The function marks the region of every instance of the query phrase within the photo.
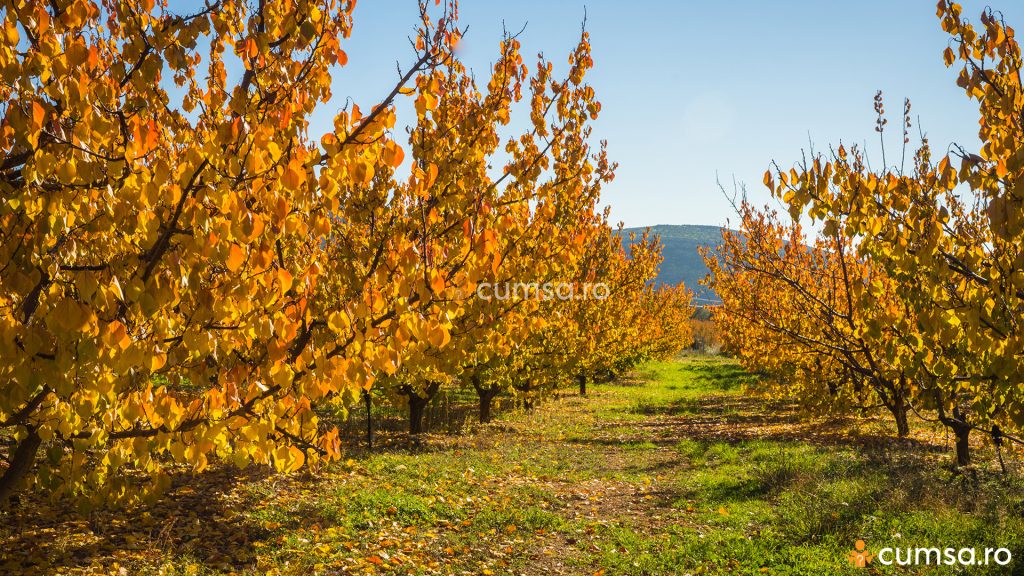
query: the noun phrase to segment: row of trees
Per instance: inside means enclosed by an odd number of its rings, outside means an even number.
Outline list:
[[[535,400],[562,383],[579,383],[688,344],[689,297],[682,287],[655,289],[650,285],[661,256],[656,239],[637,238],[629,256],[597,205],[601,188],[615,169],[589,134],[601,107],[584,78],[592,63],[586,32],[570,55],[564,77],[542,55],[528,67],[515,37],[506,36],[483,86],[455,55],[460,36],[456,4],[421,8],[413,62],[373,107],[345,106],[324,133],[315,133],[310,116],[332,100],[332,81],[349,58],[342,47],[351,30],[353,2],[343,0],[211,1],[194,14],[177,14],[148,0],[22,0],[3,7],[0,201],[0,429],[7,446],[0,500],[24,485],[52,494],[127,502],[168,485],[167,467],[184,463],[200,471],[214,460],[272,465],[284,472],[341,454],[338,432],[317,418],[318,405],[358,403],[372,389],[408,408],[411,433],[420,432],[424,405],[443,387],[471,387],[479,393],[481,419],[487,421],[494,396],[511,392]],[[569,285],[573,297],[482,297],[482,290],[512,283]],[[405,147],[396,140],[396,99],[415,100]],[[510,119],[521,102],[530,111],[516,134]],[[602,299],[584,286],[605,285]]]
[[[1024,334],[1020,331],[1024,299],[1024,92],[1020,83],[1021,55],[1014,31],[996,11],[985,10],[977,27],[963,18],[960,5],[939,1],[938,15],[951,40],[943,55],[948,67],[960,62],[958,84],[979,107],[981,148],[972,152],[958,146],[936,160],[923,135],[920,147],[908,159],[910,104],[904,104],[903,154],[898,165],[887,160],[882,147],[882,168],[872,170],[860,149],[839,147],[826,154],[818,154],[791,169],[767,171],[764,183],[789,211],[788,217],[741,202],[739,232],[725,234],[720,257],[706,257],[712,271],[709,281],[725,303],[717,316],[728,344],[749,368],[766,374],[774,392],[798,398],[819,409],[884,407],[893,417],[899,436],[907,435],[909,414],[940,422],[954,432],[957,464],[970,463],[970,433],[981,430],[997,444],[1024,427]],[[881,93],[875,101],[880,136],[886,127]],[[810,241],[798,222],[802,218],[813,221],[816,232]]]

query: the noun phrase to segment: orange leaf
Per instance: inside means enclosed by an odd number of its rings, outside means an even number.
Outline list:
[[[444,276],[435,272],[431,274],[430,283],[431,290],[435,293],[439,293],[445,291],[446,284]]]
[[[385,149],[384,154],[384,158],[388,165],[394,168],[399,167],[404,159],[404,152],[402,148],[396,144],[394,144]]]
[[[277,274],[280,285],[279,290],[282,296],[291,288],[293,281],[293,276],[288,270],[284,269],[279,269]]]
[[[254,38],[248,38],[243,45],[244,49],[245,56],[250,59],[254,59],[258,56],[259,52],[258,46]]]
[[[304,178],[303,177],[301,162],[293,160],[285,167],[282,181],[288,189],[297,189],[302,183]]]
[[[245,253],[237,244],[233,244],[230,248],[228,258],[226,264],[228,268],[231,272],[237,272],[241,267],[245,260]]]
[[[43,123],[45,119],[45,109],[37,102],[32,102],[32,113],[33,125],[36,129],[41,128]]]
[[[158,131],[154,120],[150,119],[145,131],[145,135],[143,149],[147,153],[157,147]]]

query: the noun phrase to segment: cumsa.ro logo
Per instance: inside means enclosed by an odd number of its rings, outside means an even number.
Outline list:
[[[866,543],[862,540],[856,540],[854,550],[850,550],[847,557],[849,563],[854,566],[864,568],[873,561],[873,555],[866,550]]]
[[[943,548],[935,547],[900,548],[886,547],[873,554],[868,551],[864,540],[857,540],[854,547],[847,555],[847,560],[851,565],[862,568],[876,561],[880,564],[888,566],[895,564],[900,566],[941,565],[979,566],[992,565],[1006,566],[1012,562],[1012,552],[1005,547],[995,548],[975,548],[969,547],[959,548],[947,547]]]

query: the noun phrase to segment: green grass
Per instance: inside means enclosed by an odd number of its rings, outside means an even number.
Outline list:
[[[127,568],[129,573],[202,574],[210,573],[571,574],[659,575],[666,574],[1024,574],[1024,485],[1018,475],[1002,476],[986,466],[955,474],[945,447],[924,429],[910,442],[897,442],[878,434],[879,422],[807,420],[792,407],[744,395],[749,379],[734,362],[719,358],[688,357],[675,361],[649,364],[621,383],[593,386],[587,399],[565,396],[530,413],[510,412],[468,437],[432,436],[419,451],[394,450],[360,457],[314,475],[289,478],[257,475],[201,488],[209,509],[196,512],[196,521],[176,519],[161,537],[160,531],[180,500],[182,487],[171,494],[138,554],[122,556],[99,549],[87,559],[56,554],[57,543],[39,551],[64,572]],[[873,551],[888,546],[1007,546],[1017,558],[1013,567],[933,570],[874,565],[867,571],[849,566],[845,557],[859,538]]]

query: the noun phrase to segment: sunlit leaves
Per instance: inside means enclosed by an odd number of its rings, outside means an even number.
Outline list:
[[[832,155],[820,155],[789,170],[776,169],[765,174],[765,184],[795,218],[812,217],[826,237],[807,241],[807,248],[787,262],[788,245],[762,244],[764,215],[743,219],[744,242],[727,241],[727,259],[712,271],[716,288],[726,301],[723,319],[730,326],[725,335],[750,364],[776,374],[798,394],[815,382],[870,383],[884,404],[891,401],[891,387],[877,384],[898,382],[908,394],[906,401],[917,409],[933,410],[937,418],[965,438],[971,429],[1008,428],[1024,424],[1024,401],[1019,384],[1023,371],[1019,322],[1024,305],[1024,260],[1019,249],[1024,239],[1024,204],[1020,199],[1022,125],[1021,55],[1014,34],[998,12],[985,9],[977,26],[964,19],[960,5],[943,0],[938,3],[938,17],[952,39],[941,55],[946,65],[963,64],[956,84],[978,105],[981,146],[976,152],[957,146],[935,161],[926,139],[915,150],[905,150],[906,164],[870,170],[861,149],[839,146]],[[803,254],[831,264],[809,276]],[[881,94],[875,98],[879,132],[885,129]],[[846,245],[857,254],[839,254],[835,248]],[[832,238],[833,249],[821,252],[823,241]],[[804,245],[803,237],[793,237],[788,242]],[[827,393],[834,395],[844,389],[831,386]]]
[[[9,385],[0,394],[0,421],[21,434],[38,433],[50,458],[36,460],[30,479],[53,495],[132,501],[164,485],[167,469],[182,466],[200,471],[219,461],[268,465],[286,473],[342,454],[338,432],[317,416],[321,401],[343,406],[369,389],[402,403],[443,386],[465,386],[473,374],[503,391],[527,385],[529,395],[566,381],[570,370],[607,370],[678,349],[687,342],[688,295],[682,288],[655,290],[648,285],[660,256],[649,240],[628,259],[597,210],[600,188],[614,173],[603,148],[591,144],[589,123],[601,109],[584,77],[593,63],[586,33],[572,52],[566,77],[558,80],[542,58],[531,77],[513,37],[502,42],[487,86],[479,86],[453,50],[460,37],[452,8],[424,9],[412,73],[371,107],[346,106],[326,129],[309,123],[312,110],[330,98],[336,66],[349,58],[341,46],[350,32],[352,4],[225,3],[187,16],[153,2],[129,2],[108,13],[96,2],[79,1],[52,19],[55,3],[31,2],[5,19],[0,62],[6,106],[0,138],[5,157],[0,215],[0,375]],[[611,298],[584,304],[477,298],[480,284],[514,282],[610,283]],[[398,143],[395,96],[415,98],[408,142]],[[524,97],[530,99],[529,125],[505,143],[499,135]],[[231,58],[240,59],[245,70],[229,75]],[[495,175],[499,153],[509,170]]]

